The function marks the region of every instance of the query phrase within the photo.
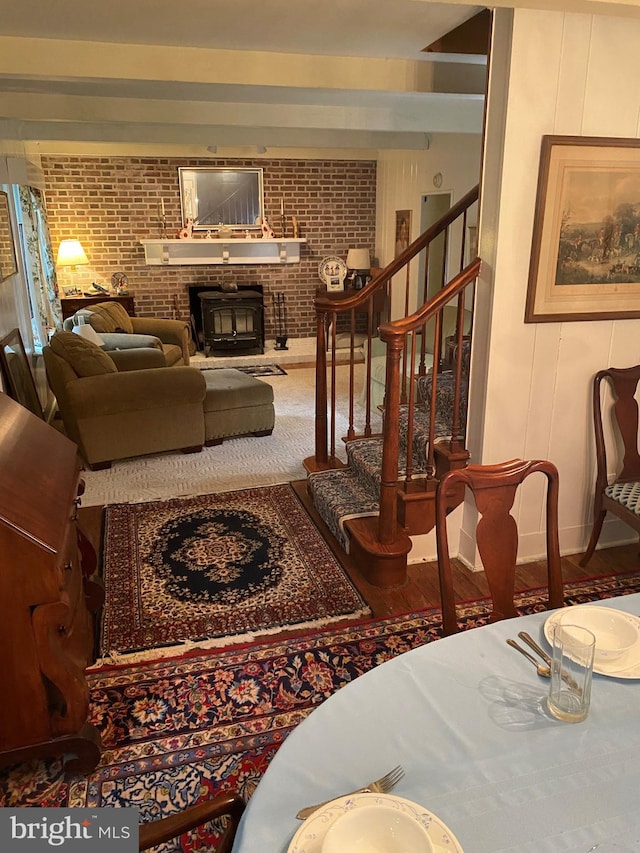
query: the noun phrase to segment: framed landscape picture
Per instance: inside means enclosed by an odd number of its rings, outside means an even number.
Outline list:
[[[527,323],[629,318],[640,318],[640,139],[630,139],[560,136],[543,136],[542,143],[525,317]]]

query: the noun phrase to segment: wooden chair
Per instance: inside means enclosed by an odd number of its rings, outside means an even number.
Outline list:
[[[215,849],[215,853],[230,853],[241,816],[245,808],[245,804],[241,797],[233,791],[221,793],[209,800],[204,801],[168,817],[142,824],[139,831],[139,850],[144,851],[164,843],[202,824],[221,817],[228,817],[228,822],[220,841]]]
[[[472,491],[480,517],[477,525],[476,540],[488,583],[493,608],[490,618],[494,621],[517,616],[514,601],[516,560],[518,545],[518,532],[516,523],[510,513],[518,487],[532,473],[541,472],[547,477],[546,530],[549,606],[555,608],[563,606],[563,591],[558,534],[558,471],[552,463],[544,460],[514,460],[493,465],[470,465],[466,468],[447,472],[439,482],[436,493],[436,531],[443,627],[443,636],[458,632],[455,601],[446,527],[446,513],[463,495],[466,486]]]
[[[592,532],[587,549],[579,565],[585,566],[592,556],[601,533],[606,511],[611,512],[640,533],[640,456],[638,452],[638,405],[635,395],[640,379],[640,364],[627,368],[611,368],[599,371],[593,379],[593,417],[595,436],[597,470],[594,501]],[[610,383],[615,400],[613,407],[614,423],[623,446],[622,468],[611,484],[608,483],[607,458],[605,444],[602,410],[602,382],[606,379]]]

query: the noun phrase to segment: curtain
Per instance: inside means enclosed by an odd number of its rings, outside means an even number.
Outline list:
[[[31,308],[34,343],[40,348],[45,345],[51,332],[62,327],[62,315],[50,236],[43,192],[38,188],[27,186],[19,186],[19,194],[21,217],[23,251]]]

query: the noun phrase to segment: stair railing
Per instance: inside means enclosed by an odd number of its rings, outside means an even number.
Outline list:
[[[378,528],[379,541],[383,544],[394,543],[399,533],[398,505],[399,491],[409,494],[435,490],[437,483],[437,453],[448,457],[447,467],[455,467],[458,462],[466,463],[466,411],[468,399],[468,376],[472,328],[465,329],[465,303],[468,289],[473,290],[481,265],[480,259],[476,258],[434,297],[411,316],[380,326],[380,337],[387,344],[381,483]],[[406,373],[402,363],[403,353],[409,351],[414,364],[418,339],[424,347],[429,323],[433,318],[433,365],[427,373],[413,374],[409,386],[408,402],[403,405],[401,375]],[[431,381],[423,383],[428,398],[421,400],[421,413],[428,415],[427,432],[423,436],[426,458],[424,469],[414,478],[414,440],[417,407],[416,394],[416,378],[421,376]],[[455,304],[456,314],[455,333],[442,345],[444,309]],[[400,460],[400,435],[406,435],[406,452]],[[399,461],[403,461],[404,473],[403,481],[399,483]],[[439,386],[446,384],[447,395],[439,396]]]
[[[429,275],[429,247],[442,234],[444,241],[444,257],[447,258],[453,228],[457,229],[460,248],[459,271],[467,254],[467,216],[469,209],[478,199],[479,189],[477,185],[384,268],[360,291],[319,294],[314,301],[317,322],[316,335],[315,455],[303,461],[308,473],[343,465],[336,451],[338,440],[373,435],[371,415],[372,401],[372,343],[383,320],[389,316],[393,288],[404,280],[405,317],[393,322],[393,327],[417,316],[413,313],[408,319],[410,278],[409,267],[424,252],[424,278],[421,289],[423,307],[427,302]],[[389,353],[387,357],[385,412],[385,451],[389,440],[388,455],[398,451],[398,436],[389,433],[389,407],[394,405],[395,391],[390,398],[390,388],[397,387],[397,404],[415,405],[414,383],[407,380],[416,373],[421,376],[427,373],[426,334],[410,336],[421,325],[419,320],[418,327],[399,334],[389,332],[398,351],[394,350],[394,386],[389,386]],[[348,354],[349,377],[348,386],[348,426],[345,436],[337,437],[336,381],[338,328],[341,322],[349,339]],[[363,392],[361,422],[356,424],[356,409],[355,366],[361,349],[355,345],[358,331],[365,336],[364,388]],[[435,352],[442,353],[442,313],[435,308],[424,321],[435,317]],[[444,288],[446,263],[440,287]],[[464,306],[458,307],[462,319]],[[418,344],[420,356],[416,367]],[[442,290],[432,302],[441,298]],[[397,275],[404,270],[405,277]],[[413,430],[413,418],[409,426]]]

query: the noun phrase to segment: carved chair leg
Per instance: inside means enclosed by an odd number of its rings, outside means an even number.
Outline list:
[[[594,552],[601,533],[604,520],[606,514],[606,510],[602,510],[594,517],[594,521],[591,536],[585,553],[579,563],[580,567],[585,567],[591,558]]]

